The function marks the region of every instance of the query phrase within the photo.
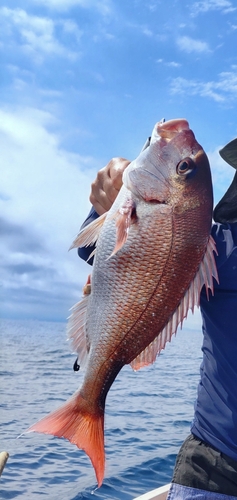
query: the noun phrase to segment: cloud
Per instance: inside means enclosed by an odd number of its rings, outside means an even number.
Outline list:
[[[57,39],[56,34],[56,24],[58,29],[60,28],[63,33],[75,37],[77,42],[80,39],[81,33],[74,22],[70,20],[63,20],[55,22],[51,19],[47,17],[41,17],[29,14],[25,11],[21,9],[11,9],[3,6],[0,10],[0,15],[1,23],[4,27],[2,31],[2,38],[5,45],[8,38],[10,45],[18,44],[24,52],[33,56],[37,62],[42,62],[42,56],[50,55],[64,57],[74,60],[78,57],[78,53],[70,50]]]
[[[145,27],[143,29],[142,27],[142,32],[145,36],[149,37],[153,37],[153,33],[149,28]]]
[[[183,94],[187,95],[192,96],[198,95],[202,97],[208,97],[218,102],[222,102],[226,99],[222,95],[214,90],[217,85],[213,82],[208,82],[206,83],[193,80],[188,80],[181,77],[172,80],[172,82],[170,86],[170,90],[172,94]]]
[[[223,147],[223,143],[212,151],[207,152],[209,160],[211,167],[215,198],[215,205],[219,201],[226,191],[232,181],[234,174],[234,169],[229,166],[221,157],[219,154],[219,150]]]
[[[194,52],[201,53],[206,52],[210,52],[209,45],[205,42],[200,40],[196,40],[191,38],[187,36],[183,36],[178,38],[176,42],[180,50],[181,50],[188,53]]]
[[[72,289],[63,282],[58,283],[58,287],[57,290],[54,286],[50,287],[46,290],[38,290],[29,286],[22,284],[17,288],[12,287],[4,290],[4,297],[0,304],[0,312],[2,318],[35,319],[41,319],[51,321],[61,321],[65,322],[69,315],[69,309],[71,306],[73,300],[74,302],[78,300],[78,295],[76,298],[76,293],[72,297]],[[54,283],[53,278],[50,282]]]
[[[44,245],[44,238],[36,231],[22,223],[15,223],[1,217],[0,223],[1,230],[0,253],[1,251],[0,273],[0,283],[2,295],[1,300],[1,315],[5,316],[11,309],[14,317],[17,309],[19,317],[29,317],[29,311],[28,307],[36,292],[42,303],[47,291],[46,283],[50,290],[54,289],[57,281],[57,268],[48,249]]]
[[[161,7],[159,5],[160,1],[159,3],[157,0],[156,1],[150,2],[150,5],[149,3],[148,7],[151,12],[154,12]]]
[[[236,7],[234,7],[232,2],[228,0],[200,0],[202,1],[194,2],[194,3],[192,7],[192,15],[195,16],[199,14],[200,13],[204,13],[215,10],[220,10],[224,13],[228,13],[236,10]]]
[[[177,68],[181,66],[181,64],[174,61],[170,61],[172,62],[167,62],[166,64],[167,66]]]
[[[31,253],[31,254],[40,253],[44,252],[44,247],[40,238],[32,231],[21,224],[12,222],[0,216],[0,222],[2,242],[4,241],[5,246],[7,254],[13,250],[18,254]]]
[[[215,101],[220,103],[227,102],[231,105],[231,102],[235,101],[237,97],[237,73],[235,69],[234,71],[230,72],[223,72],[219,74],[218,81],[205,82],[194,80],[188,80],[184,78],[180,77],[173,79],[170,86],[170,90],[172,94],[183,94],[187,95],[192,96],[198,95],[202,97],[207,97]]]
[[[156,63],[162,64],[162,62],[165,66],[173,68],[177,68],[181,66],[181,64],[177,62],[174,61],[166,62],[162,59],[161,58],[156,60]]]
[[[90,184],[99,168],[98,162],[93,158],[76,155],[62,149],[60,145],[60,137],[55,130],[57,123],[51,114],[32,108],[20,108],[13,110],[0,110],[0,138],[1,160],[0,183],[1,187],[0,208],[2,237],[0,241],[0,277],[2,297],[1,302],[2,314],[17,314],[21,317],[30,317],[33,312],[33,305],[37,297],[38,303],[34,317],[52,319],[60,318],[65,320],[68,314],[68,309],[81,297],[81,289],[88,273],[88,266],[78,258],[76,251],[68,253],[68,249],[89,210],[90,204],[88,198]],[[50,317],[50,303],[52,303],[52,313]]]

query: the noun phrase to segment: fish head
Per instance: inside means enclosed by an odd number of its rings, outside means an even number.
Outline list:
[[[139,155],[137,159],[133,161],[125,171],[123,177],[123,182],[137,200],[141,199],[146,202],[153,202],[172,206],[173,211],[180,212],[188,210],[192,208],[203,206],[203,210],[210,214],[209,219],[211,218],[213,201],[213,194],[210,168],[207,156],[203,149],[197,141],[186,119],[178,119],[165,122],[158,122],[153,129],[150,146]]]

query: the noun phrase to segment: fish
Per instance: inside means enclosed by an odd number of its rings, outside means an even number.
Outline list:
[[[197,141],[186,119],[174,119],[166,122],[162,121],[156,123],[151,136],[150,145],[124,170],[122,187],[111,209],[80,231],[71,248],[95,245],[92,271],[85,286],[82,300],[73,307],[68,326],[68,336],[78,357],[78,364],[85,370],[81,388],[62,406],[31,426],[27,432],[38,432],[66,438],[89,456],[95,472],[99,488],[102,484],[105,472],[104,421],[105,406],[107,393],[123,366],[129,364],[135,370],[152,364],[187,316],[189,310],[199,306],[200,292],[203,286],[213,294],[213,280],[218,281],[215,259],[216,248],[210,232],[212,223],[213,195],[210,165],[206,154]]]

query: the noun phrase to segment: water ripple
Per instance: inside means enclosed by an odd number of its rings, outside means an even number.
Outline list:
[[[65,440],[33,433],[23,435],[16,439],[23,432],[34,422],[61,404],[80,386],[82,375],[72,371],[74,357],[70,354],[65,332],[65,325],[60,323],[4,321],[1,324],[0,334],[1,346],[0,360],[1,366],[1,449],[9,452],[10,456],[1,479],[1,499],[37,500],[43,497],[53,500],[61,498],[65,500],[93,499],[110,500],[128,500],[170,481],[176,454],[181,443],[188,433],[193,414],[193,407],[199,375],[200,351],[201,335],[182,331],[159,357],[153,366],[135,373],[128,366],[124,367],[112,386],[107,399],[105,425],[106,471],[104,483],[100,489],[96,489],[95,475],[89,459],[85,453]]]

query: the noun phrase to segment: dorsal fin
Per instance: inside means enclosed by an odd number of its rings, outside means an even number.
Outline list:
[[[164,328],[152,342],[130,363],[132,368],[136,371],[143,367],[154,363],[157,356],[165,346],[167,342],[171,340],[172,335],[175,334],[179,325],[182,327],[183,320],[187,317],[190,308],[194,313],[194,306],[200,307],[200,293],[203,285],[205,285],[207,296],[210,288],[212,294],[214,293],[213,278],[218,282],[218,275],[213,251],[217,254],[215,243],[211,235],[210,236],[205,254],[193,281],[192,282],[186,292],[178,307]]]
[[[85,227],[79,233],[73,242],[69,250],[80,247],[93,245],[97,240],[101,229],[104,223],[107,216],[107,212],[106,212]]]

